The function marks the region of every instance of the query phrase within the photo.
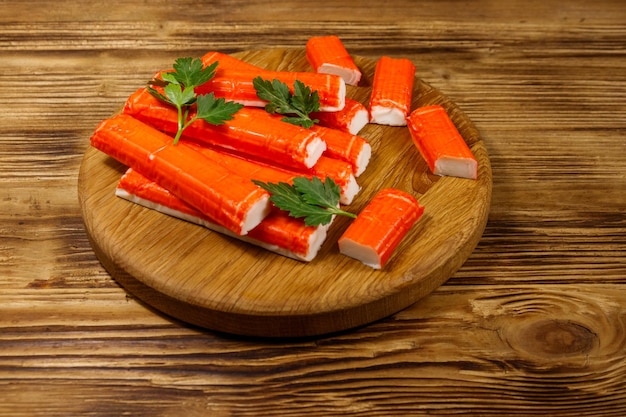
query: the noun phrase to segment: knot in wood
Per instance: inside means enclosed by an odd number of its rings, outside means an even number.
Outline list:
[[[524,329],[522,334],[519,339],[525,346],[525,350],[530,353],[534,353],[540,355],[572,355],[587,354],[592,350],[597,338],[596,334],[584,326],[580,324],[568,321],[558,320],[546,320],[533,323]]]

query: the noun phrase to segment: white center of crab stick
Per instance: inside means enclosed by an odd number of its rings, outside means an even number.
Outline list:
[[[308,168],[312,168],[322,155],[327,148],[326,144],[321,138],[317,137],[309,142],[306,147],[306,157],[304,161],[305,166]]]
[[[269,195],[268,195],[259,199],[249,208],[245,215],[241,228],[242,230],[240,234],[244,235],[261,223],[261,222],[269,213],[271,206],[269,203]]]
[[[337,75],[343,78],[346,84],[353,85],[357,85],[361,77],[361,73],[357,70],[352,69],[343,67],[335,64],[328,63],[324,63],[316,69],[318,73],[323,73]]]
[[[365,127],[369,122],[369,114],[366,108],[362,108],[356,112],[349,124],[348,127],[349,132],[353,134],[358,134],[364,126]]]
[[[404,112],[397,107],[391,107],[375,105],[371,109],[371,122],[382,125],[397,126],[404,126],[407,124],[406,120],[406,116]]]
[[[301,259],[308,262],[314,259],[319,251],[327,236],[328,226],[322,226],[318,227],[316,231],[312,233],[309,239],[309,253],[308,253],[301,257]]]
[[[340,253],[360,261],[364,264],[375,269],[381,269],[382,266],[380,257],[373,247],[364,245],[350,239],[343,239],[338,242]]]
[[[354,175],[350,174],[348,179],[345,184],[341,188],[340,203],[344,205],[350,205],[355,197],[360,191],[360,187],[358,184]]]
[[[477,177],[477,162],[475,159],[450,157],[451,156],[440,157],[435,163],[434,175],[451,176],[463,178],[476,179]]]
[[[367,143],[363,145],[363,146],[359,154],[357,159],[355,169],[356,167],[355,177],[360,176],[365,170],[369,163],[371,157],[372,151],[371,146]]]

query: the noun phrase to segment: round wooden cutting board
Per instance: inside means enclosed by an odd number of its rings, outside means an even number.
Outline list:
[[[490,206],[492,182],[490,162],[485,146],[472,122],[444,95],[416,77],[412,108],[432,104],[443,105],[478,159],[479,174],[476,180],[432,176],[413,143],[407,128],[368,125],[359,133],[372,144],[373,156],[366,172],[357,179],[362,189],[348,209],[356,213],[383,187],[393,187],[412,193],[425,208],[424,214],[399,246],[383,270],[374,270],[338,253],[337,240],[349,223],[349,218],[337,218],[318,256],[309,264],[284,257],[129,202],[115,196],[114,190],[125,167],[92,147],[86,151],[79,173],[79,197],[87,233],[97,256],[113,277],[131,293],[149,305],[180,320],[210,329],[243,335],[267,337],[291,337],[312,336],[345,330],[384,318],[409,306],[439,287],[464,263],[476,246],[484,230]],[[234,55],[248,62],[268,69],[290,71],[311,71],[303,49],[273,49],[244,52]],[[347,88],[349,96],[367,105],[375,64],[373,60],[354,57],[363,74],[360,86]]]

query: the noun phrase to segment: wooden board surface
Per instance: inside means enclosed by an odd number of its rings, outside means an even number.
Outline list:
[[[130,203],[115,196],[114,189],[125,167],[93,148],[87,150],[79,173],[79,193],[85,225],[96,254],[106,268],[125,288],[152,306],[184,321],[212,329],[239,334],[269,337],[309,336],[349,329],[393,314],[425,296],[446,281],[464,262],[473,250],[484,230],[489,209],[492,179],[488,154],[474,125],[445,95],[416,78],[412,108],[436,103],[444,106],[479,160],[479,178],[475,180],[432,176],[412,142],[407,128],[369,124],[359,133],[372,144],[373,156],[367,171],[358,179],[362,189],[349,209],[357,213],[381,187],[394,187],[412,193],[425,208],[425,214],[405,238],[384,270],[374,270],[338,253],[336,241],[349,222],[345,217],[336,220],[322,249],[314,261],[305,263],[286,258],[194,225]],[[251,51],[237,54],[242,59],[268,69],[310,71],[302,48]],[[375,60],[356,58],[365,76],[359,87],[349,87],[348,95],[366,104],[369,95]]]

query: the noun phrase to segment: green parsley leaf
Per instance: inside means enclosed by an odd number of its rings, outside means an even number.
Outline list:
[[[268,102],[265,107],[266,111],[272,114],[276,113],[286,115],[293,115],[284,117],[282,120],[286,122],[308,128],[314,125],[319,120],[310,118],[309,113],[319,110],[319,95],[317,91],[312,92],[310,88],[297,79],[294,83],[294,93],[292,94],[288,86],[284,83],[276,79],[272,80],[265,80],[260,76],[253,79],[253,84],[257,92],[259,98]]]
[[[165,72],[161,74],[162,81],[163,79],[162,86],[169,84],[167,83],[176,84],[181,84],[176,76],[177,75],[173,72]]]
[[[296,80],[294,84],[294,94],[292,100],[293,105],[302,111],[307,114],[318,111],[320,106],[319,101],[319,93],[316,91],[311,91],[310,87],[298,80]]]
[[[163,89],[166,96],[169,102],[178,107],[188,106],[194,103],[196,99],[196,95],[193,88],[184,88],[179,84],[168,84]]]
[[[181,58],[177,59],[173,66],[175,72],[170,73],[181,85],[188,87],[202,85],[214,77],[218,63],[218,61],[206,67],[205,67],[200,58],[192,58],[189,57],[185,58]]]
[[[218,65],[218,61],[205,67],[200,58],[178,58],[173,66],[174,71],[161,73],[161,79],[155,78],[148,83],[147,90],[159,100],[176,108],[178,116],[178,129],[174,139],[174,145],[178,142],[184,130],[196,120],[202,119],[209,123],[216,125],[223,124],[226,120],[231,120],[236,112],[244,106],[221,98],[216,100],[213,93],[198,96],[195,92],[195,88],[207,82],[214,77]],[[190,117],[192,105],[196,105],[197,112]]]
[[[197,109],[196,118],[205,120],[207,122],[216,125],[222,125],[226,120],[231,120],[236,112],[244,106],[244,105],[230,101],[227,101],[223,98],[216,99],[213,93],[201,95],[197,96]]]
[[[318,177],[312,177],[310,180],[305,177],[298,177],[293,179],[293,186],[300,194],[306,203],[317,205],[322,207],[334,209],[339,206],[340,193],[341,191],[339,186],[330,178],[323,183]]]
[[[329,176],[323,181],[316,177],[310,179],[306,177],[295,177],[292,185],[284,182],[274,183],[266,183],[255,179],[253,182],[270,193],[270,201],[277,207],[288,212],[294,218],[304,218],[306,226],[315,226],[329,224],[334,215],[342,215],[355,218],[355,214],[339,209],[340,188]]]
[[[272,81],[263,79],[260,76],[253,79],[253,85],[257,91],[257,95],[259,98],[268,102],[265,108],[268,112],[282,114],[289,113],[291,109],[290,103],[291,93],[287,85],[277,80]]]

